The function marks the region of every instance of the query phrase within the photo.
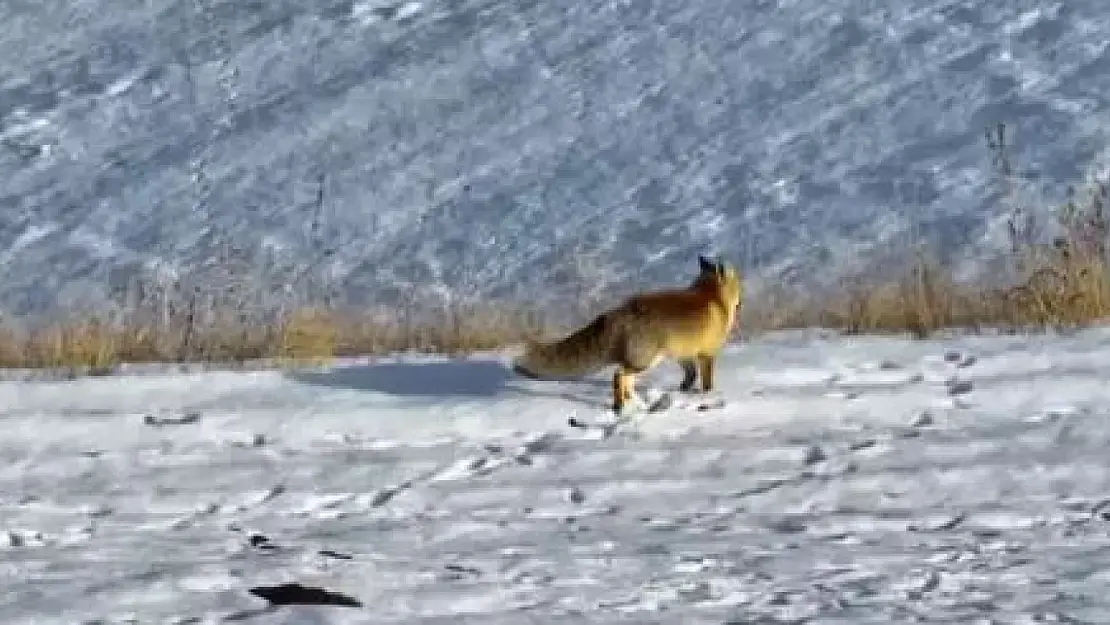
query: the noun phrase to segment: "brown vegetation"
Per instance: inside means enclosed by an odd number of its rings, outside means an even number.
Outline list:
[[[426,311],[398,309],[390,319],[317,308],[299,309],[265,324],[231,320],[192,327],[187,319],[172,319],[164,323],[88,319],[57,323],[30,331],[0,330],[0,368],[75,368],[91,372],[106,371],[121,362],[194,362],[237,363],[258,359],[299,362],[325,360],[334,356],[387,353],[406,350],[453,353],[515,345],[527,337],[556,334],[566,328],[552,326],[541,314],[499,307],[459,306],[428,315]],[[919,262],[902,279],[876,284],[860,280],[846,282],[839,292],[819,300],[800,294],[780,294],[745,303],[741,325],[745,336],[778,329],[818,326],[850,333],[910,333],[921,338],[944,328],[982,329],[997,328],[1033,330],[1063,326],[1079,326],[1110,319],[1110,269],[1106,262],[1068,244],[1057,249],[1043,250],[1028,265],[1026,280],[1007,288],[989,288],[955,282],[938,264]]]

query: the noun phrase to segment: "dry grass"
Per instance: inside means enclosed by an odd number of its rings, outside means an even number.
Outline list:
[[[503,305],[457,305],[433,311],[402,308],[372,314],[313,307],[302,307],[267,322],[243,316],[210,314],[220,322],[199,324],[194,315],[171,318],[162,323],[130,317],[115,321],[92,318],[61,321],[27,331],[0,328],[0,369],[52,369],[84,374],[106,374],[122,363],[208,363],[232,365],[261,360],[282,364],[318,364],[338,356],[385,354],[406,351],[452,354],[502,347],[563,329],[544,322],[541,315]]]
[[[1057,250],[1051,252],[1040,250],[1035,261],[1027,263],[1023,279],[1012,285],[1001,287],[959,283],[943,267],[935,263],[919,261],[899,279],[877,283],[860,280],[846,281],[838,292],[816,301],[803,295],[781,295],[753,303],[744,316],[748,326],[754,331],[807,327],[823,327],[851,334],[909,333],[921,339],[943,329],[960,329],[974,332],[990,329],[1033,332],[1053,328],[1076,327],[1100,323],[1110,319],[1110,267],[1103,259]]]
[[[138,322],[136,316],[113,321],[92,318],[61,322],[26,332],[0,328],[0,368],[58,369],[94,373],[110,372],[118,363],[183,362],[239,363],[267,358],[282,363],[323,362],[335,356],[377,354],[409,350],[444,353],[458,353],[518,344],[526,338],[557,335],[568,328],[550,323],[541,313],[501,305],[445,307],[431,316],[425,311],[402,309],[370,315],[306,306],[265,323],[224,313],[206,315],[218,322],[196,323],[197,314],[170,318],[164,323]],[[1110,264],[1070,245],[1029,251],[1023,281],[1003,289],[956,283],[938,264],[919,260],[899,279],[887,282],[846,281],[839,291],[818,300],[801,294],[779,293],[746,302],[741,320],[745,335],[786,328],[823,327],[849,333],[909,333],[923,338],[940,329],[959,328],[974,331],[993,328],[1033,331],[1052,327],[1088,325],[1110,319]]]

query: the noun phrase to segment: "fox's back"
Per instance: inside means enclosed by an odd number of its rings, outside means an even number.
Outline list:
[[[632,340],[646,340],[676,355],[693,354],[718,347],[727,338],[732,322],[732,316],[726,304],[718,299],[713,292],[701,289],[676,289],[642,293],[630,298],[612,314],[620,319]]]

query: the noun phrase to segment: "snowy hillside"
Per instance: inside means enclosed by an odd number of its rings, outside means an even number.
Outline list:
[[[0,620],[6,624],[101,623],[658,623],[707,624],[768,622],[817,624],[1107,622],[1108,436],[1105,372],[1110,364],[1110,333],[1098,330],[1067,338],[973,338],[955,340],[829,339],[781,335],[730,349],[719,366],[715,397],[681,397],[674,408],[619,428],[608,438],[567,426],[567,418],[602,421],[608,388],[604,380],[542,383],[513,377],[497,354],[459,360],[412,358],[348,363],[327,371],[183,374],[0,384],[0,561],[3,573]],[[348,606],[286,606],[271,610],[259,596],[284,583],[325,589]],[[674,387],[679,372],[670,366],[648,378],[644,394]]]
[[[576,277],[568,259],[582,254],[585,267],[613,267],[585,280],[673,282],[675,261],[687,263],[693,252],[719,251],[767,275],[819,281],[827,271],[852,271],[868,249],[921,236],[952,252],[983,253],[976,244],[998,206],[990,198],[983,127],[1005,121],[1017,130],[1016,161],[1032,187],[1057,192],[1107,149],[1110,15],[1097,0],[1046,3],[1041,0],[872,2],[856,0],[530,1],[429,0],[391,5],[360,0],[270,0],[263,2],[148,0],[40,0],[0,2],[0,304],[14,311],[92,299],[143,266],[190,271],[227,246],[240,247],[256,266],[262,248],[288,265],[322,261],[354,300],[387,300],[414,284],[473,292],[565,295]],[[322,175],[324,202],[318,211],[315,195]]]

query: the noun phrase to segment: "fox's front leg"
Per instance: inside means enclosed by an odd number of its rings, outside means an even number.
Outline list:
[[[696,360],[684,360],[679,363],[683,371],[684,376],[679,388],[680,392],[689,392],[693,390],[698,376],[698,369]]]
[[[697,368],[701,378],[701,390],[705,392],[713,391],[714,381],[715,355],[711,354],[698,355],[697,362]]]

